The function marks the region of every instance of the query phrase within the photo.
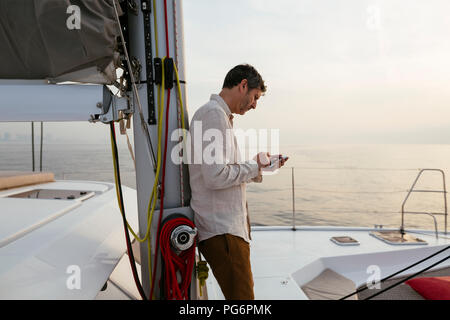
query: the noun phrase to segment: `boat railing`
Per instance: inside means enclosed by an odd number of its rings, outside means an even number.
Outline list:
[[[284,167],[279,170],[289,173],[291,182],[286,191],[290,188],[291,216],[291,226],[292,230],[296,230],[298,225],[298,208],[296,208],[296,193],[299,189],[295,181],[296,171],[307,170],[317,170],[321,171],[328,170],[363,170],[376,171],[380,170],[389,171],[419,171],[419,172],[413,183],[412,187],[408,189],[389,191],[384,190],[380,191],[368,191],[330,190],[299,188],[305,190],[317,192],[338,193],[343,193],[347,194],[356,193],[366,194],[377,193],[408,193],[402,203],[400,211],[381,212],[375,211],[372,213],[378,213],[401,214],[401,225],[400,230],[404,230],[405,224],[405,214],[426,215],[433,219],[435,234],[438,235],[438,222],[435,216],[444,216],[444,231],[447,235],[448,216],[447,203],[447,194],[445,180],[445,174],[443,170],[439,169],[402,169],[380,168],[358,168],[350,167],[320,168],[314,167],[308,168],[291,166],[293,167]],[[443,194],[444,212],[416,211],[409,211],[405,210],[406,204],[412,193],[439,193]],[[415,189],[417,183],[422,175],[425,171],[435,171],[442,175],[443,186],[442,190],[421,190]],[[133,188],[133,183],[135,175],[134,169],[123,171],[126,179],[128,177],[129,186]],[[76,172],[63,172],[59,174],[63,180],[72,180],[72,178],[80,178]],[[96,178],[99,174],[104,176],[104,181],[111,181],[110,170],[96,170]],[[374,226],[381,227],[383,224],[379,222]],[[302,209],[301,212],[307,212],[312,210]],[[347,209],[344,213],[351,213]],[[314,210],[314,212],[320,212],[320,210]]]
[[[403,169],[406,170],[419,170],[419,172],[413,183],[411,188],[407,190],[407,194],[402,204],[401,209],[401,222],[400,231],[404,232],[405,222],[404,218],[405,214],[429,215],[433,220],[436,238],[438,238],[438,223],[436,217],[440,215],[444,217],[444,232],[447,236],[448,228],[448,218],[447,199],[447,195],[445,179],[445,174],[443,170],[439,169],[433,169],[427,168],[425,169]],[[444,212],[411,211],[405,211],[405,206],[411,194],[412,193],[443,193]],[[442,176],[443,186],[442,190],[416,190],[415,187],[419,179],[425,171],[430,171],[439,172]],[[295,187],[295,171],[296,167],[290,167],[291,175],[291,183],[292,205],[292,230],[296,230],[297,224],[296,226]],[[328,168],[331,169],[348,169],[346,168]],[[377,227],[382,227],[382,225],[374,225]],[[375,168],[369,168],[372,170],[378,170]],[[302,169],[301,167],[296,169]],[[319,169],[318,167],[313,169]],[[333,192],[339,192],[338,190]],[[368,170],[368,168],[364,168]]]
[[[400,231],[404,234],[405,218],[405,214],[419,214],[428,215],[432,217],[434,221],[436,238],[438,238],[438,228],[437,224],[436,215],[443,215],[445,220],[444,232],[447,236],[447,219],[448,215],[447,208],[447,195],[445,178],[445,174],[443,170],[439,169],[432,169],[428,168],[426,169],[421,169],[414,181],[405,198],[402,204],[401,209],[401,224]],[[412,192],[423,193],[443,193],[444,208],[444,212],[425,212],[421,211],[417,212],[413,211],[405,211],[405,206]],[[415,187],[423,173],[428,171],[440,173],[442,175],[443,185],[443,190],[416,190]]]

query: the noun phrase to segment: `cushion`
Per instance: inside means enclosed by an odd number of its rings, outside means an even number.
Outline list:
[[[0,171],[0,191],[3,190],[21,187],[36,184],[46,183],[55,181],[53,173],[47,172],[29,172],[7,171]]]
[[[444,277],[429,277],[415,278],[404,282],[411,287],[426,299],[431,300],[450,300],[450,276]]]
[[[337,273],[330,269],[325,269],[321,274],[306,284],[301,288],[310,300],[337,300],[356,290],[355,283],[349,279]],[[354,300],[358,299],[356,294],[348,298],[348,300]]]

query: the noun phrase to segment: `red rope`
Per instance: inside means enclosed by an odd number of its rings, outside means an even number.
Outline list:
[[[123,206],[123,199],[121,199],[119,204],[122,208],[122,217],[124,221],[124,231],[127,248],[127,252],[131,268],[134,281],[137,287],[138,291],[140,295],[143,300],[147,300],[145,293],[142,287],[137,273],[133,251],[131,246],[131,242],[128,231],[126,222],[125,213]],[[115,126],[112,121],[110,125],[112,130],[114,140],[114,144],[113,146],[116,154],[116,139]],[[117,172],[119,166],[118,159],[115,159],[117,168]],[[118,172],[118,184],[120,184],[120,177]]]
[[[167,0],[164,0],[164,5],[165,23],[165,28],[166,46],[166,53],[167,57],[170,57],[169,46],[168,26],[167,6]]]
[[[155,256],[153,271],[152,281],[150,293],[150,299],[152,300],[154,289],[155,279],[156,275],[156,271],[158,260],[158,251],[160,239],[160,232],[161,222],[163,214],[164,208],[164,199],[165,183],[166,163],[167,155],[168,133],[169,122],[168,124],[169,117],[170,97],[171,90],[168,88],[167,101],[166,112],[165,131],[165,135],[164,152],[162,174],[161,191],[160,212],[158,222]],[[165,22],[166,44],[166,52],[168,58],[169,56],[169,46],[168,29],[167,6],[167,0],[164,1]]]
[[[156,243],[155,249],[159,247],[160,237],[160,230],[161,224],[164,208],[164,197],[165,185],[166,163],[167,154],[168,134],[168,120],[169,116],[170,96],[168,96],[166,111],[166,120],[165,137],[163,167],[162,173],[161,192],[160,208],[160,212],[158,220],[158,225]],[[152,281],[151,292],[151,296],[153,296],[154,285],[155,281],[156,269],[158,261],[158,255],[156,249],[155,256],[155,260],[154,264]],[[169,91],[170,94],[170,88]]]
[[[175,228],[181,225],[187,225],[194,228],[193,222],[186,218],[174,218],[163,225],[161,232],[161,242],[160,246],[161,252],[164,262],[165,281],[164,285],[165,291],[165,298],[169,300],[189,300],[189,288],[191,281],[192,274],[195,261],[195,243],[189,249],[182,251],[179,255],[172,249],[170,240],[171,234]]]

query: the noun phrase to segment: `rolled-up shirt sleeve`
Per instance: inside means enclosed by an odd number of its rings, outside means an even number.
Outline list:
[[[239,151],[234,147],[234,134],[225,113],[219,109],[213,109],[204,114],[202,121],[202,157],[201,172],[206,186],[214,190],[227,188],[245,183],[259,177],[260,173],[257,163],[253,160],[248,161],[241,163],[236,163],[235,158],[235,153]]]

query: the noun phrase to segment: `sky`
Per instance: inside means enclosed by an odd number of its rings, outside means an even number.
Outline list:
[[[258,108],[234,123],[245,128],[269,127],[282,128],[281,139],[288,142],[315,143],[353,142],[370,143],[415,143],[449,143],[450,137],[450,36],[449,1],[395,0],[378,1],[374,0],[293,0],[271,1],[265,0],[227,1],[188,0],[184,2],[185,15],[186,45],[188,56],[188,78],[192,89],[189,96],[190,111],[204,103],[210,92],[218,92],[225,73],[234,65],[245,62],[255,66],[268,84],[268,92],[260,101]]]
[[[201,105],[207,102],[212,93],[219,93],[226,73],[238,63],[251,63],[261,74],[269,88],[266,95],[260,99],[256,109],[235,118],[235,126],[244,129],[280,129],[280,144],[376,143],[450,143],[450,18],[450,0],[274,0],[183,0],[186,63],[187,101],[190,118]],[[109,131],[99,125],[81,124],[51,123],[45,125],[49,141],[78,138],[81,142],[107,140]],[[0,124],[0,140],[6,131],[14,133],[29,130],[29,124]]]

